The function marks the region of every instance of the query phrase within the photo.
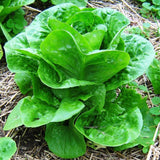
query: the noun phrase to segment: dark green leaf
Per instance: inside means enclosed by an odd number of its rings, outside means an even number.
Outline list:
[[[45,136],[45,140],[46,140],[50,150],[56,155],[63,158],[74,158],[82,156],[86,151],[86,147],[84,139],[84,137],[73,127],[64,123],[51,123],[47,125]]]
[[[44,101],[50,105],[57,106],[59,106],[60,102],[59,101],[54,95],[51,88],[48,87],[43,84],[38,77],[34,76],[33,78],[32,76],[33,90],[33,95],[37,98],[43,101]]]
[[[25,94],[31,91],[32,91],[32,80],[30,74],[23,72],[19,72],[21,73],[16,73],[15,77],[14,78],[14,79],[20,90],[22,94]]]
[[[154,91],[156,94],[160,94],[160,82],[159,84],[160,80],[160,61],[156,59],[154,59],[152,63],[149,67],[146,73],[152,84],[154,89]]]

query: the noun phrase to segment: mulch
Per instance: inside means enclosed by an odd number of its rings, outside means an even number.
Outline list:
[[[18,150],[12,158],[12,160],[60,160],[62,159],[57,157],[52,153],[50,152],[44,139],[44,135],[45,127],[33,128],[25,128],[24,126],[5,132],[3,131],[3,127],[9,114],[20,99],[24,97],[20,92],[17,86],[14,81],[14,74],[9,71],[6,63],[4,57],[0,63],[0,111],[1,109],[0,116],[0,137],[8,136],[13,138],[16,141]],[[123,13],[127,17],[128,17],[131,23],[132,24],[128,27],[137,26],[143,30],[142,26],[144,22],[150,23],[150,33],[149,40],[153,45],[157,53],[156,58],[160,60],[160,37],[157,37],[155,34],[157,30],[160,26],[160,21],[155,22],[151,19],[149,20],[142,17],[139,13],[140,8],[139,8],[134,0],[90,0],[88,3],[88,7],[110,7],[118,10]],[[148,154],[143,154],[141,148],[136,147],[119,152],[115,151],[111,148],[103,148],[96,150],[89,147],[87,149],[86,154],[79,158],[75,158],[74,160],[146,160],[160,160],[160,142],[159,144],[160,135],[156,136],[159,130],[159,126],[157,126],[157,130],[153,139],[155,143],[150,148]],[[153,93],[153,88],[150,82],[144,74],[136,80],[138,84],[146,86],[151,92],[138,91],[144,96],[148,96],[147,102],[149,107],[154,107],[151,100],[154,96],[158,96]],[[29,25],[37,14],[43,10],[43,7],[32,5],[33,6],[25,6],[24,9],[26,13],[25,17]]]

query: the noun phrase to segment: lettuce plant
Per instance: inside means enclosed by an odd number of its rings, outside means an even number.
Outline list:
[[[7,160],[11,158],[13,156],[17,149],[15,141],[14,141],[9,137],[1,137],[0,140],[0,159],[3,160]]]
[[[153,47],[149,41],[137,35],[123,33],[123,31],[129,24],[129,20],[118,11],[107,8],[92,9],[88,8],[81,9],[71,3],[67,3],[52,7],[40,13],[25,31],[6,43],[5,48],[6,58],[9,70],[15,73],[15,80],[21,91],[26,97],[20,100],[9,116],[5,125],[4,130],[8,130],[23,125],[27,127],[38,127],[46,124],[45,139],[51,151],[56,155],[63,158],[71,158],[78,157],[84,154],[86,150],[86,145],[85,140],[89,140],[100,145],[114,147],[117,151],[139,145],[143,145],[146,152],[148,146],[153,143],[152,138],[155,130],[153,118],[149,112],[146,102],[146,98],[142,98],[135,90],[128,88],[124,86],[144,73],[152,62],[155,54]],[[119,87],[119,92],[116,91]]]
[[[16,0],[1,0],[0,3],[0,42],[2,41],[3,37],[1,36],[2,32],[8,41],[9,39],[10,41],[11,37],[9,34],[10,31],[12,35],[14,35],[21,32],[26,24],[26,21],[24,19],[24,13],[22,9],[20,9],[22,6],[30,4],[34,2],[34,0],[20,0],[22,1]],[[14,12],[17,11],[18,9],[18,12]],[[13,30],[13,34],[12,32]]]

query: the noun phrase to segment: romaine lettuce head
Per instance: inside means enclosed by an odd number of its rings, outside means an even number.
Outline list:
[[[15,73],[15,80],[20,89],[23,94],[28,94],[28,96],[21,100],[13,110],[8,119],[4,129],[6,130],[14,128],[24,124],[26,127],[36,127],[47,124],[46,134],[45,138],[51,151],[62,158],[72,158],[82,156],[85,152],[84,136],[92,141],[101,145],[116,147],[132,142],[138,138],[141,133],[143,125],[142,103],[144,100],[133,90],[124,89],[117,97],[115,90],[119,87],[135,79],[144,73],[152,61],[155,53],[150,42],[140,36],[127,34],[122,33],[129,24],[129,20],[124,15],[117,11],[107,8],[89,9],[87,8],[81,9],[71,3],[67,3],[52,7],[40,13],[24,32],[20,34],[5,44],[5,50],[7,63],[10,70]],[[78,150],[72,149],[77,147]]]

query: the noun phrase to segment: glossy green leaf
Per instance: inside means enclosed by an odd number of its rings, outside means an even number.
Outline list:
[[[23,103],[24,99],[23,99],[21,100],[20,100],[16,106],[14,108],[10,114],[7,119],[7,121],[3,129],[6,130],[11,130],[12,129],[20,126],[24,124],[23,123],[21,119],[20,110],[21,107]]]
[[[21,73],[16,73],[14,79],[20,90],[22,94],[25,94],[31,91],[32,91],[32,82],[31,75],[27,73],[23,72],[19,72]]]
[[[41,81],[46,85],[50,87],[56,89],[60,89],[61,87],[61,89],[74,87],[79,86],[93,85],[96,83],[87,81],[82,80],[78,80],[73,78],[71,78],[60,80],[56,72],[53,67],[48,64],[49,63],[41,62],[38,69],[38,74]]]
[[[105,85],[98,85],[93,86],[86,86],[82,88],[83,92],[82,92],[84,95],[88,93],[90,96],[90,97],[87,102],[88,103],[92,105],[89,107],[96,107],[97,109],[97,111],[101,112],[103,109],[105,103],[106,93]]]
[[[92,49],[93,47],[93,50],[99,50],[101,46],[104,36],[105,32],[102,30],[95,30],[91,32],[85,34],[84,36],[90,45]]]
[[[160,82],[159,84],[160,80],[160,61],[156,59],[154,59],[152,63],[149,67],[146,73],[153,86],[154,90],[154,91],[156,94],[160,94]]]
[[[7,43],[6,43],[4,47],[5,49],[7,63],[10,70],[10,71],[15,72],[37,72],[38,62],[37,60],[33,59],[30,57],[20,53],[19,51],[16,51],[20,48],[29,48],[29,45],[27,39],[25,35],[25,33],[22,33],[20,34],[11,40]]]
[[[30,25],[30,26],[26,28],[26,35],[31,47],[31,48],[38,49],[41,43],[51,31],[48,25],[48,19],[56,18],[57,20],[65,22],[66,21],[73,15],[77,12],[81,11],[80,10],[78,7],[70,3],[71,4],[63,4],[52,7],[44,11],[38,15]],[[36,27],[36,31],[35,29]]]
[[[129,62],[130,59],[129,54],[123,51],[119,51],[115,50],[116,51],[108,50],[100,50],[102,51],[97,51],[91,52],[87,55],[86,56],[85,64],[84,75],[85,80],[92,81],[99,83],[102,83],[106,81],[116,74],[118,72],[127,66]]]
[[[61,103],[58,109],[53,117],[52,122],[59,122],[64,121],[70,118],[74,115],[78,113],[85,107],[83,103],[81,101],[74,99],[63,99],[61,102]]]
[[[77,31],[69,25],[67,23],[63,23],[55,19],[49,19],[48,22],[49,27],[53,30],[64,30],[69,32],[75,39],[82,53],[83,52],[85,54],[93,50],[90,46],[87,40]]]
[[[49,104],[49,105],[58,106],[59,106],[60,102],[59,101],[54,95],[51,88],[48,87],[42,83],[38,77],[34,76],[33,78],[32,76],[33,90],[33,95],[37,98]]]
[[[72,3],[80,7],[86,7],[87,3],[87,0],[60,0],[62,1],[58,0],[51,0],[52,4],[59,5],[57,4],[68,3]]]
[[[130,58],[131,58],[128,66],[123,70],[117,74],[106,83],[106,88],[107,90],[111,90],[115,89],[120,86],[124,84],[128,83],[135,79],[139,76],[143,74],[147,69],[151,63],[154,57],[155,53],[153,47],[151,43],[145,39],[139,36],[135,35],[130,35],[124,34],[123,37],[122,37],[125,43],[125,50],[128,54],[129,52]]]
[[[128,143],[136,139],[139,135],[141,131],[143,123],[142,116],[140,111],[138,108],[141,104],[140,105],[141,98],[139,94],[135,93],[135,91],[124,89],[118,98],[115,102],[116,103],[106,102],[103,112],[99,114],[96,113],[94,108],[86,112],[85,112],[79,116],[75,123],[75,125],[78,131],[82,133],[85,137],[94,142],[101,145],[110,146],[118,146],[123,144]],[[134,97],[135,98],[140,100],[139,101],[135,101]]]
[[[1,137],[0,140],[0,159],[3,160],[8,160],[13,156],[17,149],[16,144],[10,137]]]
[[[62,67],[62,70],[71,77],[76,78],[81,78],[81,75],[83,67],[83,56],[78,46],[70,33],[67,32],[62,30],[58,30],[50,33],[44,41],[42,42],[41,47],[42,53],[45,58],[49,60],[53,63]]]
[[[115,10],[108,8],[98,8],[93,11],[94,14],[102,18],[104,22],[107,27],[108,32],[105,35],[102,48],[106,49],[107,48],[111,49],[115,49],[117,48],[119,43],[121,43],[120,37],[121,33],[127,25],[129,25],[130,22],[129,21],[122,13],[118,12]]]
[[[45,140],[46,140],[50,150],[56,155],[63,158],[74,158],[82,156],[86,151],[86,145],[84,139],[84,138],[73,126],[63,123],[51,123],[47,125],[47,126],[45,134]]]
[[[24,98],[24,99],[20,109],[22,121],[25,126],[28,127],[38,127],[46,124],[50,122],[55,114],[56,110],[57,109],[50,105],[49,105],[46,103],[35,98],[28,97]]]
[[[109,79],[110,78],[125,67],[126,67],[129,62],[129,56],[126,52],[120,51],[109,51],[105,50],[92,52],[86,55],[80,52],[80,51],[76,43],[74,38],[67,32],[62,30],[56,30],[58,31],[53,31],[44,41],[41,45],[41,49],[44,57],[53,63],[58,66],[60,66],[63,68],[59,68],[66,74],[71,77],[78,79],[83,79],[88,81],[103,82]]]
[[[122,150],[133,147],[138,145],[142,145],[144,148],[144,150],[148,150],[151,144],[152,146],[153,142],[154,144],[153,139],[155,133],[156,127],[154,123],[154,118],[150,113],[149,109],[146,103],[146,98],[144,98],[141,102],[139,101],[141,103],[141,107],[140,105],[139,108],[142,114],[143,120],[143,126],[140,134],[139,137],[130,143],[123,145],[119,147],[116,147],[115,150]]]
[[[105,22],[101,19],[102,18],[98,16],[89,11],[82,11],[80,12],[79,12],[72,16],[67,22],[69,24],[74,28],[81,34],[86,34],[84,33],[90,32],[96,29],[98,29],[96,28],[100,25],[103,25],[104,23]]]

